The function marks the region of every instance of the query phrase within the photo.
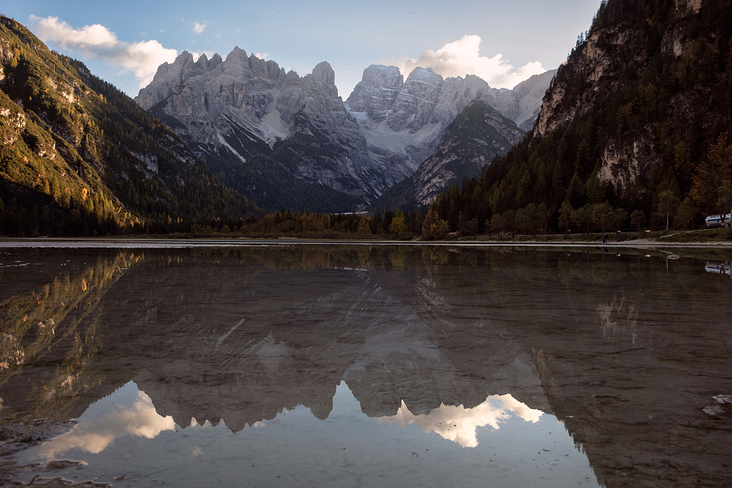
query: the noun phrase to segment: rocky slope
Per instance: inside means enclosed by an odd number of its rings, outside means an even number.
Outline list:
[[[533,76],[517,85],[512,90],[502,89],[491,89],[487,101],[505,117],[513,121],[524,131],[528,132],[532,130],[537,119],[545,93],[557,71],[557,69]]]
[[[486,82],[475,76],[444,79],[430,69],[418,68],[412,71],[405,82],[398,68],[392,66],[372,65],[364,71],[363,77],[347,100],[346,105],[351,114],[355,116],[366,139],[371,159],[388,171],[388,177],[392,185],[411,175],[434,151],[446,128],[467,105],[478,96],[489,93],[491,89]]]
[[[577,224],[584,217],[571,211],[582,208],[599,231],[609,226],[622,229],[684,227],[703,224],[703,216],[726,210],[732,200],[732,162],[729,135],[732,130],[732,9],[722,0],[681,0],[649,3],[637,0],[611,0],[602,3],[587,34],[582,34],[567,60],[558,70],[544,98],[542,108],[531,137],[516,146],[497,164],[493,164],[463,193],[441,199],[445,208],[453,207],[469,217],[481,216],[483,232],[488,218],[541,208],[541,214],[532,219],[550,230]],[[609,208],[617,217],[611,225],[600,214]],[[559,224],[560,209],[564,205],[564,224]],[[456,217],[450,224],[453,230],[458,226]]]
[[[341,211],[364,207],[392,186],[410,176],[435,150],[446,128],[467,105],[478,96],[497,104],[517,123],[526,122],[538,108],[542,87],[547,87],[552,73],[529,80],[513,91],[495,90],[477,76],[444,79],[428,69],[417,68],[404,80],[398,68],[374,65],[366,69],[362,79],[344,105],[334,84],[335,75],[328,63],[321,63],[306,77],[282,70],[274,61],[265,61],[236,48],[224,60],[218,55],[195,60],[190,53],[182,53],[174,63],[161,65],[152,83],[140,91],[137,102],[169,124],[209,166],[229,185],[268,208],[286,208],[296,210]],[[282,194],[283,186],[290,190]]]
[[[133,225],[175,217],[182,219],[223,217],[235,214],[242,215],[251,208],[246,199],[219,184],[174,133],[112,86],[93,76],[83,64],[52,52],[26,28],[9,18],[0,17],[0,187],[0,232],[13,235],[114,233],[132,229]]]
[[[689,192],[694,164],[700,161],[719,133],[730,129],[732,121],[729,110],[730,76],[730,13],[728,4],[715,0],[678,0],[648,9],[643,1],[615,0],[602,5],[585,40],[578,44],[547,93],[533,134],[535,139],[548,138],[569,127],[584,123],[597,128],[602,136],[589,140],[588,166],[598,166],[595,171],[585,171],[586,176],[596,173],[600,180],[609,184],[626,200],[646,203],[656,197],[657,183],[666,188],[672,186],[680,199]]]
[[[436,150],[426,161],[422,163],[414,174],[385,192],[374,206],[378,210],[399,208],[403,210],[413,210],[418,207],[429,205],[439,193],[454,184],[459,185],[464,178],[469,178],[478,174],[498,156],[503,155],[524,136],[524,132],[485,101],[477,98],[448,127]]]
[[[321,63],[308,75],[302,77],[291,71],[287,73],[273,61],[264,61],[236,47],[224,60],[216,54],[210,60],[203,56],[194,62],[192,54],[184,52],[171,64],[162,64],[150,85],[141,90],[136,99],[141,106],[158,115],[184,139],[195,153],[207,162],[208,166],[236,188],[245,193],[253,192],[254,197],[271,208],[279,204],[258,191],[256,182],[244,183],[249,173],[240,174],[242,164],[254,162],[259,171],[264,171],[268,177],[259,186],[282,184],[296,179],[314,186],[311,192],[322,186],[340,194],[342,202],[351,205],[356,201],[368,200],[385,188],[386,184],[381,175],[373,171],[366,153],[366,144],[355,120],[346,111],[335,87],[335,74],[328,63]],[[349,210],[343,207],[328,210]]]

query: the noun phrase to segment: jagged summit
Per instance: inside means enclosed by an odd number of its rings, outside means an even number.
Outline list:
[[[513,90],[495,89],[478,76],[452,77],[444,79],[429,68],[418,67],[411,71],[406,80],[396,66],[372,65],[365,69],[361,81],[356,86],[346,102],[349,111],[356,117],[369,145],[372,159],[391,161],[398,157],[404,168],[402,174],[408,177],[433,154],[444,134],[447,127],[473,100],[482,99],[518,125],[531,127],[540,107],[543,92],[549,84],[555,71],[536,76],[520,84]],[[512,132],[501,135],[515,142],[515,136]],[[499,145],[503,151],[507,150],[503,141]]]
[[[335,72],[331,66],[328,62],[324,61],[315,66],[311,74],[317,79],[329,85],[335,86]]]
[[[526,113],[511,106],[511,93],[498,92],[477,76],[444,79],[430,68],[414,68],[405,79],[397,67],[373,65],[365,69],[362,78],[344,104],[335,85],[335,72],[328,62],[321,62],[304,78],[292,71],[286,73],[275,61],[264,61],[236,46],[223,61],[217,53],[209,59],[203,55],[195,61],[192,54],[184,51],[174,62],[161,65],[150,85],[142,89],[136,99],[139,104],[168,123],[210,167],[233,186],[256,200],[258,192],[261,205],[272,209],[281,205],[267,188],[271,180],[281,187],[283,175],[275,177],[268,173],[276,170],[307,185],[333,192],[328,198],[339,203],[322,207],[308,207],[308,202],[321,197],[303,196],[301,210],[342,211],[364,208],[390,187],[410,176],[435,150],[447,127],[472,100],[480,98],[491,104],[499,100],[519,117]],[[530,106],[538,111],[539,97]],[[263,172],[269,174],[263,179],[254,174]]]

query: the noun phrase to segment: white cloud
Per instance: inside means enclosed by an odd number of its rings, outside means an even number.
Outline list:
[[[202,34],[206,27],[208,22],[206,21],[202,21],[204,22],[193,22],[193,31],[197,34]]]
[[[417,59],[402,56],[398,58],[382,59],[378,63],[396,66],[400,68],[405,77],[416,67],[431,68],[434,72],[446,77],[455,77],[470,74],[476,75],[488,82],[494,88],[512,88],[517,84],[533,75],[542,73],[546,71],[538,61],[529,63],[517,69],[503,58],[501,54],[497,54],[491,58],[479,55],[481,39],[478,35],[466,35],[462,39],[445,45],[437,51],[427,50]]]
[[[200,53],[195,51],[190,53],[192,56],[195,63],[198,59],[199,59],[201,55],[205,54],[209,59],[214,55],[214,51],[207,50]]]
[[[268,57],[268,53],[264,52],[265,53],[255,53],[255,56],[260,59],[265,59]]]
[[[150,83],[159,65],[165,62],[173,62],[178,54],[177,50],[164,48],[157,40],[143,41],[131,44],[117,39],[116,34],[99,24],[87,25],[80,29],[75,29],[65,22],[61,21],[56,17],[40,18],[32,15],[29,20],[33,27],[34,33],[45,42],[52,42],[64,49],[73,50],[84,56],[100,59],[109,64],[122,67],[123,71],[132,71],[140,83],[140,89]]]
[[[152,439],[164,431],[172,431],[176,428],[172,416],[161,417],[156,411],[149,396],[142,391],[138,391],[136,399],[131,407],[118,406],[110,411],[98,417],[87,420],[83,419],[70,431],[43,444],[39,449],[40,454],[49,459],[63,455],[70,450],[76,448],[87,452],[96,454],[101,452],[117,438],[132,436],[142,437]]]
[[[497,430],[500,429],[500,425],[513,415],[518,417],[528,422],[536,423],[542,415],[541,411],[532,409],[514,398],[509,394],[505,395],[494,395],[487,398],[485,402],[471,409],[467,409],[462,406],[448,406],[444,404],[427,414],[421,415],[415,415],[410,412],[403,400],[395,416],[377,418],[376,423],[403,426],[411,424],[415,424],[426,433],[434,432],[446,439],[457,443],[462,447],[478,447],[477,428],[488,425]]]

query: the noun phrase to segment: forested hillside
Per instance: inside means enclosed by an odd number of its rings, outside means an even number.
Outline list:
[[[159,229],[173,228],[176,223],[250,214],[255,208],[244,197],[218,183],[171,130],[110,84],[92,75],[82,63],[51,51],[27,29],[12,19],[0,16],[0,233],[7,235],[88,235],[113,234],[148,228],[152,225]]]
[[[475,219],[479,232],[520,230],[530,232],[595,229],[604,231],[622,228],[667,227],[685,228],[703,224],[703,215],[730,211],[732,202],[732,9],[726,0],[609,0],[601,5],[588,32],[581,34],[566,63],[561,66],[544,98],[542,109],[532,134],[475,178],[440,195],[432,209],[447,220],[452,231]]]

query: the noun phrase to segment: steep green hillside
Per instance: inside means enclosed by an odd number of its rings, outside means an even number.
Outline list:
[[[588,32],[580,36],[566,63],[562,65],[548,90],[533,134],[461,190],[443,193],[434,206],[442,214],[450,214],[450,226],[455,229],[461,214],[468,219],[485,214],[480,230],[488,230],[485,221],[529,209],[533,219],[543,222],[543,228],[563,229],[590,223],[599,229],[670,225],[680,227],[703,224],[703,215],[732,207],[732,137],[722,137],[732,129],[732,8],[725,0],[610,0],[602,4]],[[543,205],[543,215],[534,212]]]
[[[135,225],[244,215],[255,209],[246,199],[218,183],[172,131],[111,85],[90,74],[83,64],[51,51],[27,29],[12,19],[0,17],[0,229],[0,233],[8,235],[92,235],[130,231]]]

